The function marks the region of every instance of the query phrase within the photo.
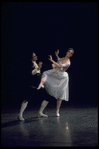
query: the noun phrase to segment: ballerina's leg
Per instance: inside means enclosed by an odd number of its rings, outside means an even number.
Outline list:
[[[57,102],[56,113],[57,116],[60,116],[59,112],[62,101],[61,99],[57,99]]]
[[[46,80],[45,76],[44,78],[42,78],[40,83],[37,89],[38,91],[40,89],[45,82]]]

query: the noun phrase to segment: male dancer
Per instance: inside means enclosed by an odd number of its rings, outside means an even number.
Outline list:
[[[37,59],[37,57],[35,53],[33,51],[32,56],[32,60],[31,58],[32,62],[33,67],[32,65],[31,78],[31,84],[32,84],[34,85],[29,87],[32,88],[30,87],[34,88],[38,88],[37,87],[39,83],[41,78],[41,74],[42,62],[39,62],[39,64],[36,63]],[[26,100],[22,102],[20,110],[18,117],[18,119],[22,121],[26,119],[23,118],[23,113],[27,106],[28,102],[28,100],[27,102]],[[49,101],[43,100],[41,104],[41,106],[39,110],[39,115],[37,116],[41,116],[48,117],[47,115],[43,114],[43,110],[44,110],[48,103],[48,102]],[[40,91],[43,93],[43,90]],[[43,84],[42,87],[43,88],[44,88]]]

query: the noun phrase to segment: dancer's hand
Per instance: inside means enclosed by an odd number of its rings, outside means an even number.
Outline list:
[[[43,63],[40,61],[38,65],[39,65],[39,68],[37,69],[41,69]]]
[[[52,59],[52,56],[51,55],[47,55],[50,57],[48,58],[51,62]]]
[[[58,56],[59,52],[59,50],[58,48],[56,52],[55,50],[55,55]]]
[[[39,65],[42,66],[43,62],[42,63],[40,60]]]

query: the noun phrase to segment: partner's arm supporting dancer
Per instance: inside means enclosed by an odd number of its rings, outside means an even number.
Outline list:
[[[61,116],[59,115],[59,111],[62,100],[68,101],[69,97],[68,87],[69,77],[67,72],[66,71],[70,65],[70,57],[73,55],[74,51],[71,47],[66,53],[66,56],[63,58],[56,57],[58,58],[58,62],[56,62],[53,60],[51,55],[50,54],[49,59],[55,66],[56,64],[56,67],[57,68],[53,69],[43,72],[42,76],[41,81],[37,89],[39,90],[41,88],[42,84],[43,84],[48,94],[49,94],[57,99],[57,103],[56,114],[57,116]]]

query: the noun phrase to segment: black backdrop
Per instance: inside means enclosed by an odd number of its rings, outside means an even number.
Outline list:
[[[1,54],[2,52],[1,59],[1,90],[1,106],[12,105],[17,105],[18,100],[22,97],[22,87],[28,83],[31,54],[34,50],[38,56],[38,60],[43,61],[43,64],[48,65],[51,69],[51,63],[48,59],[48,55],[51,54],[56,61],[55,53],[56,48],[60,50],[60,57],[64,57],[69,47],[74,48],[75,53],[71,59],[72,63],[70,67],[67,71],[69,75],[70,83],[69,82],[70,94],[70,102],[74,104],[86,104],[97,105],[97,95],[98,91],[97,86],[97,80],[98,74],[97,69],[98,61],[97,63],[98,57],[98,3],[94,2],[32,2],[2,2],[1,5]],[[38,99],[35,100],[35,105],[38,104]]]

